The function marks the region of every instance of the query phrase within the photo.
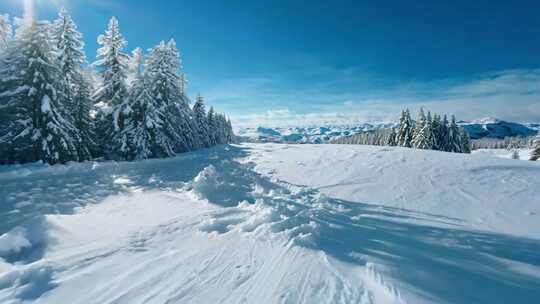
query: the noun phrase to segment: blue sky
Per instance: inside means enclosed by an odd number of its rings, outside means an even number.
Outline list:
[[[459,0],[449,1],[389,1],[355,1],[237,0],[233,1],[63,0],[35,0],[39,17],[45,19],[53,18],[58,6],[67,6],[86,38],[88,58],[94,60],[96,47],[96,38],[105,28],[108,18],[113,15],[119,18],[122,31],[129,42],[129,51],[137,45],[146,49],[165,39],[174,38],[178,44],[189,80],[190,95],[203,94],[209,103],[230,114],[238,125],[261,124],[265,125],[341,123],[395,119],[402,107],[409,107],[415,112],[421,105],[429,109],[455,114],[464,120],[490,116],[519,121],[540,121],[540,1]],[[0,3],[0,11],[20,16],[20,0],[5,0]]]

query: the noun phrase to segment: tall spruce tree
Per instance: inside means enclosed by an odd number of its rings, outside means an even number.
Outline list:
[[[7,48],[0,64],[0,99],[2,107],[0,118],[0,155],[0,162],[5,163],[42,161],[52,164],[78,161],[77,144],[80,140],[79,133],[68,118],[69,114],[65,108],[65,85],[64,80],[58,67],[59,63],[55,55],[57,51],[52,38],[50,23],[26,19],[19,28],[15,39]]]
[[[133,80],[129,100],[129,105],[133,112],[126,121],[124,131],[129,141],[129,159],[165,158],[175,155],[174,151],[175,139],[168,130],[169,125],[167,125],[168,119],[167,107],[151,96],[145,75],[140,74]]]
[[[447,152],[451,152],[452,151],[450,143],[449,132],[449,123],[446,113],[443,117],[440,127],[440,134],[439,143],[440,147],[439,150]]]
[[[388,139],[386,145],[389,146],[396,146],[397,144],[397,140],[396,129],[394,128],[392,128],[389,133]]]
[[[197,97],[193,107],[193,118],[195,126],[196,133],[199,141],[202,147],[210,147],[211,145],[210,141],[209,128],[208,124],[206,111],[203,97],[199,94]]]
[[[193,148],[191,128],[189,125],[189,113],[184,109],[185,101],[185,97],[181,94],[179,77],[178,72],[180,68],[180,61],[176,50],[172,48],[173,44],[162,41],[159,45],[151,49],[148,57],[146,61],[145,73],[148,83],[150,95],[156,100],[157,107],[165,109],[167,114],[164,118],[162,126],[169,133],[169,137],[174,143],[174,150],[179,153],[188,151]]]
[[[66,97],[64,105],[68,112],[69,118],[80,134],[81,141],[77,143],[77,148],[79,160],[86,160],[91,158],[91,150],[94,145],[93,136],[91,129],[90,112],[92,107],[91,92],[92,88],[87,76],[83,69],[83,65],[86,64],[86,57],[84,53],[84,43],[82,39],[82,34],[77,31],[77,28],[73,20],[66,10],[62,9],[59,13],[58,18],[53,24],[52,30],[58,53],[57,59],[65,87],[64,93]]]
[[[150,63],[147,68],[152,71],[152,83],[156,84],[152,92],[156,97],[166,103],[169,109],[171,124],[177,137],[176,143],[175,152],[179,153],[189,151],[201,145],[196,140],[193,120],[193,112],[189,105],[189,100],[184,92],[185,88],[182,88],[183,82],[179,73],[182,67],[179,53],[174,40],[170,40],[168,43],[162,42],[153,51],[156,56],[151,55],[149,61],[152,60],[154,68],[150,69]],[[152,57],[161,58],[157,60],[152,59]]]
[[[468,133],[465,129],[461,128],[460,130],[461,134],[461,153],[471,153],[471,144],[470,137]]]
[[[441,133],[442,131],[441,127],[442,123],[440,115],[434,113],[432,125],[434,141],[434,145],[433,149],[438,150],[442,150],[442,135]]]
[[[215,112],[212,106],[208,112],[207,116],[209,140],[211,146],[214,146],[218,144],[217,131],[217,125]]]
[[[448,127],[448,142],[449,152],[461,153],[462,151],[461,133],[458,126],[454,115],[452,115],[450,123]]]
[[[405,147],[411,147],[412,145],[413,129],[413,122],[410,116],[410,113],[408,109],[401,112],[400,123],[397,135],[397,140],[398,146]]]
[[[415,125],[413,130],[412,141],[412,146],[414,147],[415,142],[414,144],[415,139],[424,127],[426,123],[426,117],[423,108],[420,108],[419,112],[416,119]]]
[[[97,137],[101,139],[100,144],[104,152],[104,156],[109,159],[123,160],[129,158],[129,142],[125,132],[123,132],[125,121],[131,113],[131,109],[127,103],[127,99],[128,93],[126,79],[128,56],[123,51],[127,44],[120,32],[118,21],[115,17],[111,17],[108,28],[104,34],[98,37],[98,43],[102,46],[98,50],[97,61],[93,64],[96,66],[101,77],[101,82],[94,95],[94,101],[99,105],[99,109],[97,117]]]
[[[423,108],[421,109],[418,117],[413,138],[412,143],[413,147],[419,149],[433,149],[434,145],[434,138],[433,134],[431,114],[428,115],[428,119],[424,114]]]

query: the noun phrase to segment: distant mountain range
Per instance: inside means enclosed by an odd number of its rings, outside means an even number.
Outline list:
[[[472,139],[489,138],[493,138],[502,139],[506,137],[513,137],[518,136],[525,137],[537,134],[540,124],[523,124],[505,121],[494,118],[483,118],[483,119],[467,122],[459,122],[460,126],[467,130]]]
[[[258,127],[244,128],[237,131],[237,135],[244,141],[251,142],[296,143],[325,143],[343,137],[354,135],[363,132],[384,128],[389,128],[396,127],[398,123],[361,123],[353,125],[327,126],[299,127],[278,127],[274,128],[264,127]],[[472,139],[491,138],[501,139],[508,137],[522,136],[523,137],[532,136],[536,134],[540,128],[540,123],[531,123],[523,124],[505,121],[494,118],[484,118],[479,120],[469,121],[461,121],[457,123],[467,131]]]

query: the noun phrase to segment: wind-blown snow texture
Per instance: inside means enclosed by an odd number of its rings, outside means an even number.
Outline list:
[[[172,159],[143,161],[132,163],[89,163],[52,167],[37,165],[0,167],[0,257],[0,303],[68,303],[529,303],[540,297],[540,202],[540,167],[538,163],[502,159],[485,155],[460,155],[429,151],[362,146],[255,144],[219,147],[185,154]]]

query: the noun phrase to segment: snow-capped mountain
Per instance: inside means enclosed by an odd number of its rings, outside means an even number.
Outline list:
[[[363,132],[383,128],[390,128],[395,126],[395,123],[361,123],[353,125],[329,126],[295,127],[278,127],[274,128],[262,127],[257,127],[245,128],[238,131],[237,134],[243,141],[250,142],[262,142],[285,143],[325,143],[342,137],[354,135]]]
[[[467,130],[472,139],[489,138],[495,138],[502,139],[506,137],[513,137],[520,136],[524,137],[536,135],[537,129],[532,128],[533,123],[531,126],[518,123],[506,121],[489,117],[469,122],[462,121],[458,124],[466,130]]]
[[[330,126],[294,127],[249,127],[238,130],[237,134],[242,141],[247,142],[297,143],[326,143],[341,138],[372,130],[390,128],[397,126],[397,122],[382,122],[380,123],[360,123],[352,125]],[[493,138],[502,139],[506,137],[514,137],[519,136],[523,137],[532,136],[536,134],[540,128],[540,123],[532,123],[522,124],[514,122],[510,122],[490,117],[480,119],[471,121],[461,121],[457,123],[468,132],[472,139],[489,138]]]

